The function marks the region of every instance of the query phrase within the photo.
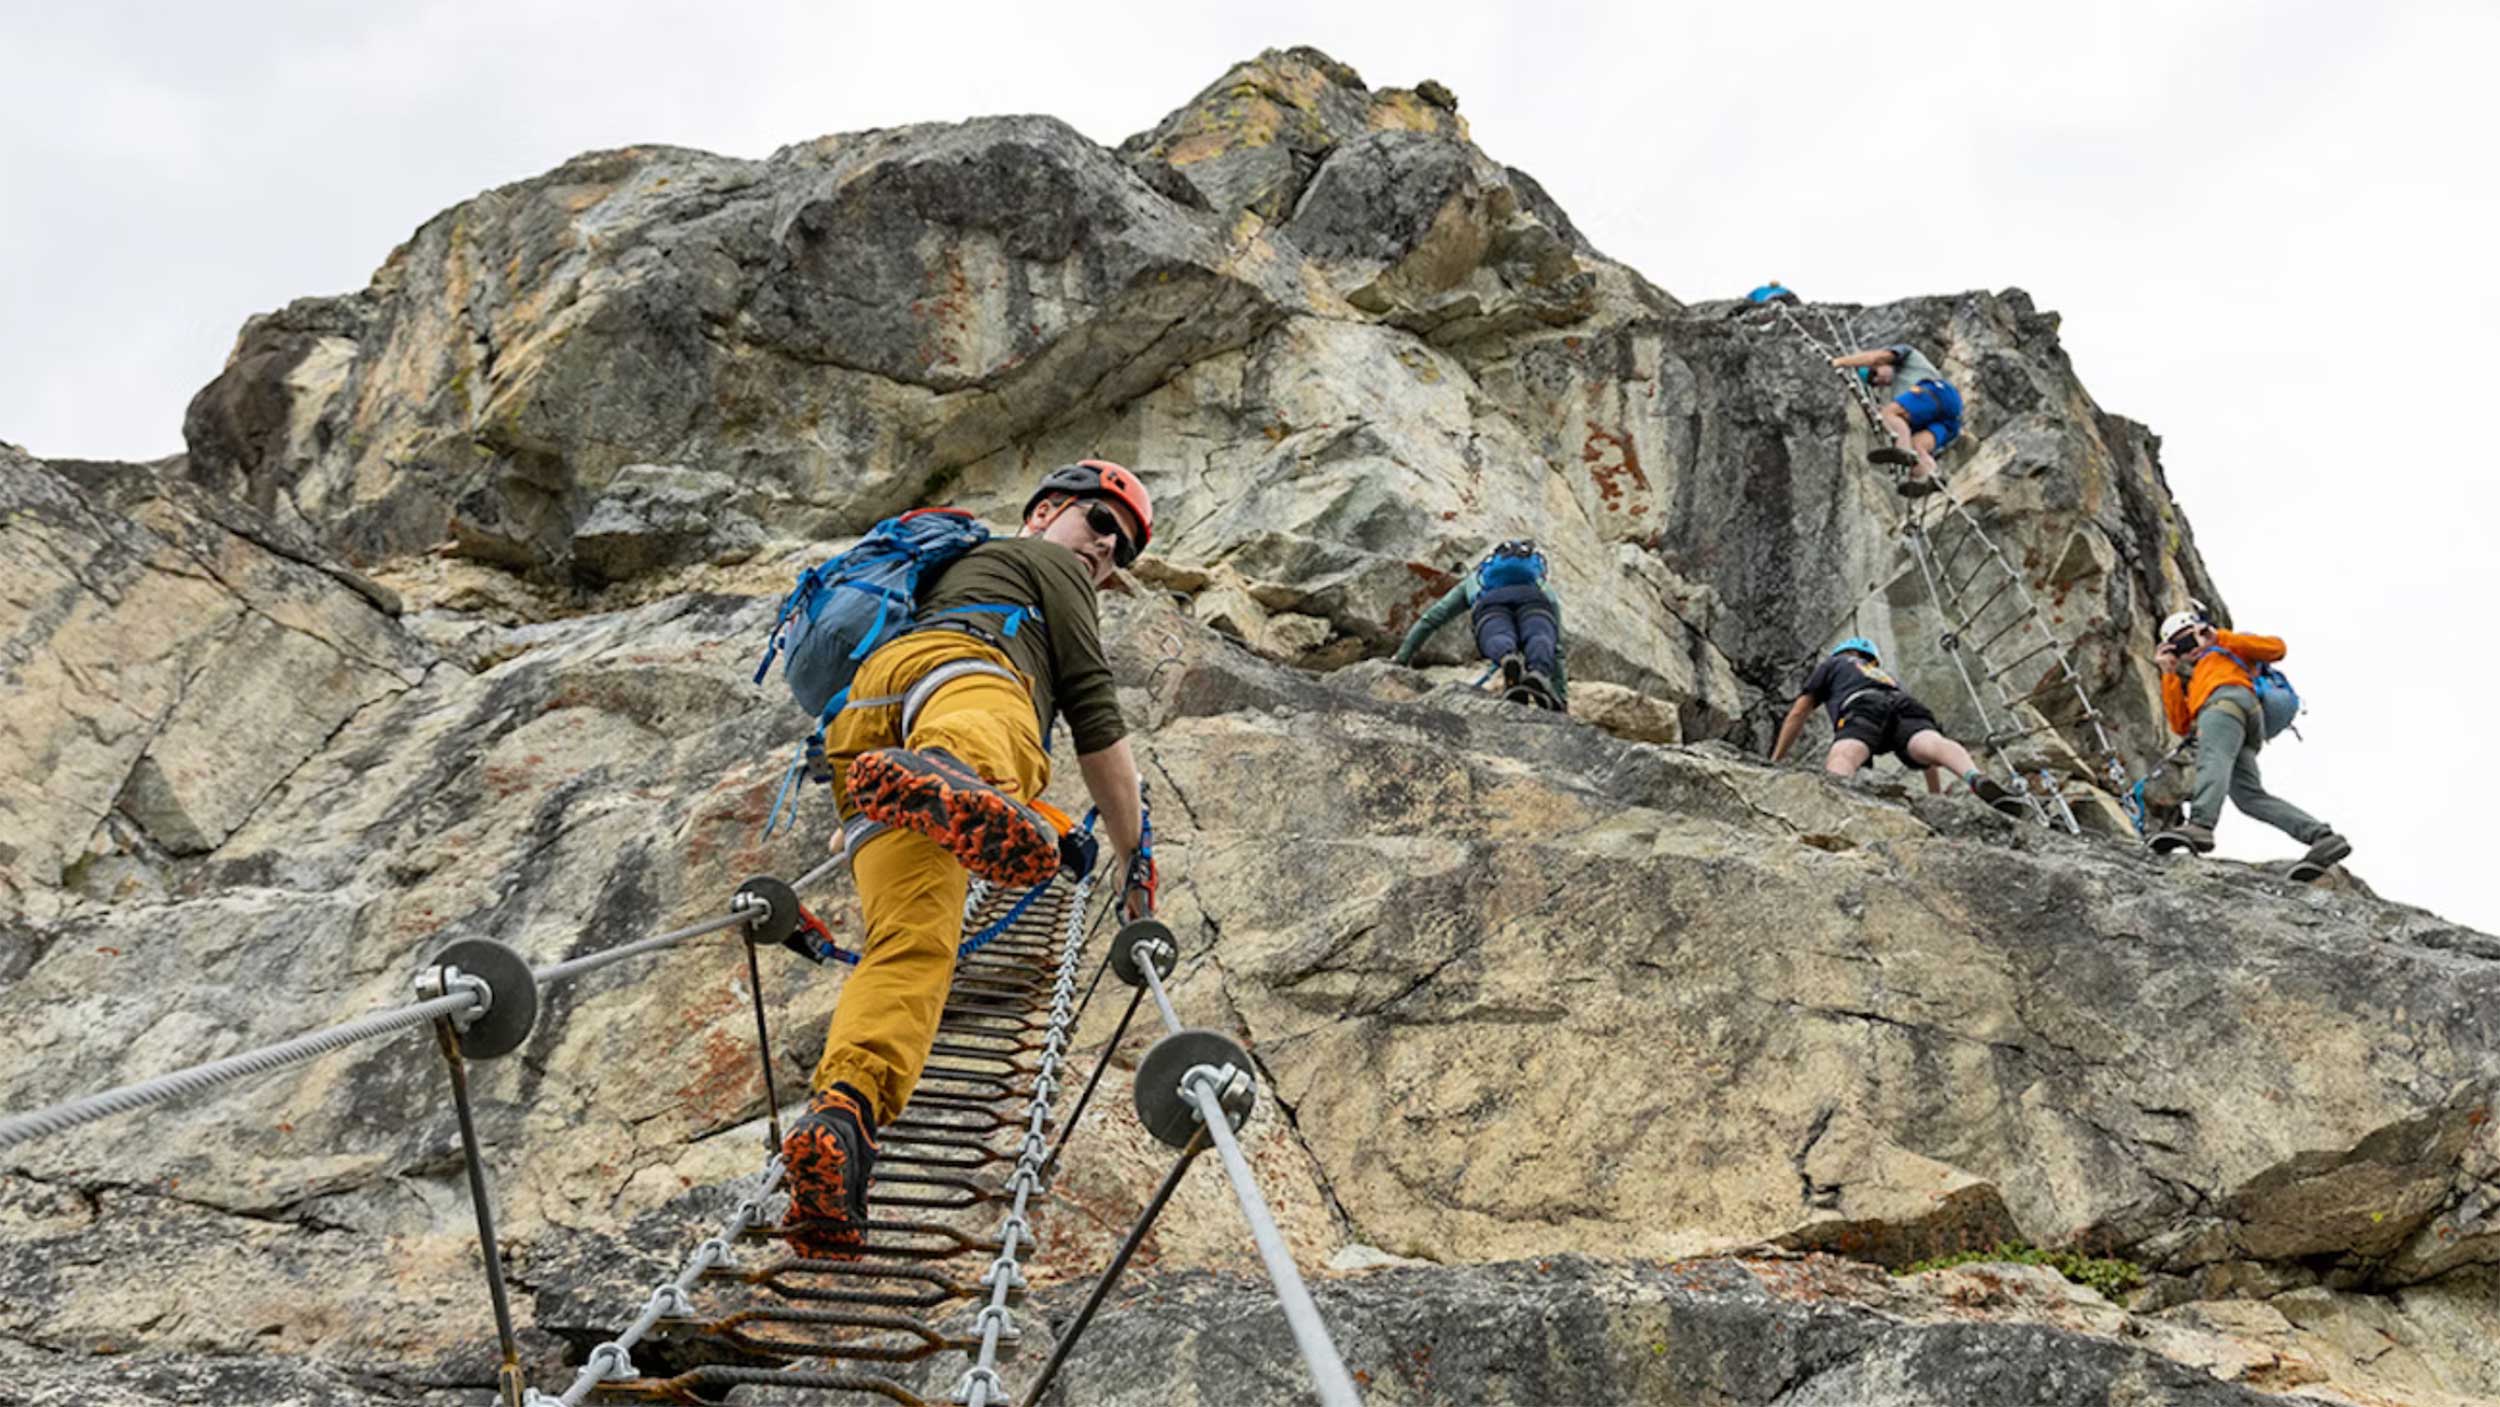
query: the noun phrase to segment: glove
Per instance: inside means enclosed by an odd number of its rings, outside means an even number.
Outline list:
[[[1092,872],[1099,859],[1100,843],[1089,830],[1071,830],[1061,835],[1059,845],[1062,869],[1073,879],[1081,880]]]
[[[829,927],[803,904],[799,910],[799,924],[783,941],[784,946],[815,963],[821,964],[830,959],[842,960],[851,958],[839,949]]]
[[[1123,912],[1126,919],[1133,920],[1152,916],[1155,912],[1159,877],[1150,851],[1142,851],[1129,859],[1124,881]]]

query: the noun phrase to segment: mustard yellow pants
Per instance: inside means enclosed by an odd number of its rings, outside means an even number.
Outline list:
[[[918,833],[898,828],[875,835],[851,857],[863,916],[863,956],[842,988],[812,1085],[819,1090],[842,1081],[867,1096],[880,1125],[898,1115],[908,1102],[928,1058],[954,970],[969,876],[950,852]],[[892,746],[945,749],[1002,791],[1029,802],[1043,792],[1051,775],[1030,691],[1015,678],[971,674],[940,687],[918,712],[909,738],[900,737],[900,704],[842,712],[827,732],[827,750],[840,812],[846,820],[857,812],[845,786],[848,763],[862,753]],[[943,629],[908,635],[878,649],[863,662],[851,688],[855,698],[899,697],[934,668],[960,660],[980,660],[1014,672],[1003,654],[968,634]]]

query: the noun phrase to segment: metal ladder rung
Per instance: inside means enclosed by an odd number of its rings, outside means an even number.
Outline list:
[[[1990,596],[1983,600],[1979,606],[1961,614],[1956,626],[1958,632],[1967,634],[2003,596],[2018,583],[2010,575]],[[2036,607],[2025,608],[2036,611]]]
[[[1983,741],[1983,746],[1998,749],[2032,736],[2055,732],[2065,725],[2054,722],[2047,722],[2008,733],[1991,732]]]
[[[2006,699],[2006,706],[2010,709],[2033,705],[2042,698],[2057,695],[2062,689],[2068,697],[2080,696],[2072,678],[2062,677],[2039,686],[2024,694]],[[2091,706],[2087,696],[2082,700],[2088,710]]]
[[[1949,588],[1951,595],[1958,600],[1992,564],[2003,570],[2009,578],[2014,576],[2013,569],[1991,542],[1982,539],[1986,549],[1971,574]]]
[[[2039,614],[2037,606],[2030,606],[1973,650],[1984,657],[1988,649],[1996,644],[2013,631],[2037,619]]]
[[[1992,670],[1987,677],[1992,682],[2000,679],[2006,674],[2039,655],[2057,649],[2057,643],[2053,638],[2034,647],[2003,666]]]

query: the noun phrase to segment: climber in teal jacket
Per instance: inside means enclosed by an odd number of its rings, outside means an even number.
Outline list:
[[[1559,602],[1547,584],[1546,562],[1531,540],[1519,539],[1500,543],[1423,614],[1405,636],[1391,662],[1408,665],[1429,638],[1463,610],[1469,613],[1478,652],[1502,670],[1506,695],[1524,689],[1535,703],[1558,710],[1566,707],[1567,691]]]

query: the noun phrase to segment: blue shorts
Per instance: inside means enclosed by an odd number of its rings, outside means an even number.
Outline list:
[[[1934,451],[1940,453],[1960,434],[1963,402],[1959,391],[1947,382],[1929,380],[1920,382],[1915,389],[1896,396],[1894,402],[1903,412],[1913,433],[1924,430],[1934,435]]]

